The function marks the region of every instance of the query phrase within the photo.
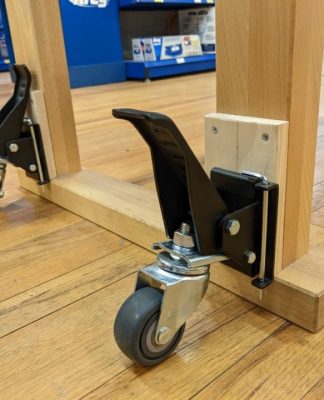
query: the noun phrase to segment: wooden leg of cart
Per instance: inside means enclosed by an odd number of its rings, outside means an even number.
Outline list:
[[[218,71],[217,109],[220,114],[207,117],[207,137],[226,147],[227,156],[225,161],[214,161],[219,167],[230,160],[234,169],[255,169],[274,177],[281,186],[276,273],[275,283],[265,290],[261,301],[258,292],[243,275],[220,265],[214,265],[212,276],[214,282],[312,331],[320,329],[324,324],[324,230],[310,225],[320,83],[324,37],[324,7],[321,0],[217,0]],[[33,102],[33,114],[40,122],[47,146],[48,158],[52,157],[52,182],[45,187],[40,187],[21,173],[21,183],[23,187],[142,246],[150,248],[151,242],[164,237],[156,195],[145,189],[92,172],[81,170],[69,86],[58,1],[28,0],[6,0],[17,63],[26,63],[32,71],[37,100]],[[211,166],[216,147],[208,146],[206,158]],[[224,131],[232,141],[222,142],[221,136]],[[215,126],[219,131],[219,135],[209,131]],[[313,241],[309,249],[309,231]],[[258,154],[264,155],[258,160]]]
[[[248,279],[220,265],[213,269],[213,281],[315,332],[324,325],[324,243],[321,239],[324,229],[311,226],[312,201],[323,50],[324,40],[324,6],[321,0],[256,1],[219,0],[217,8],[217,57],[218,61],[217,76],[217,109],[219,113],[206,117],[206,167],[210,168],[218,160],[221,166],[228,161],[222,159],[220,153],[230,152],[232,156],[232,169],[248,169],[263,173],[280,184],[280,205],[276,270],[276,280],[273,286],[266,290],[261,302],[256,289],[251,287]],[[283,120],[289,122],[288,145]],[[218,134],[213,133],[218,129]]]

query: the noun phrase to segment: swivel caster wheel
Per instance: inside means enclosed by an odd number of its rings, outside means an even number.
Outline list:
[[[129,358],[143,366],[153,366],[162,362],[175,350],[183,335],[185,328],[185,323],[166,344],[162,345],[156,343],[155,336],[163,295],[157,290],[150,287],[146,287],[137,291],[130,296],[121,307],[116,318],[114,328],[114,334],[116,342],[123,353]]]

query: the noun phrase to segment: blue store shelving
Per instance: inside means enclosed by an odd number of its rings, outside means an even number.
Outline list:
[[[14,55],[10,32],[9,27],[6,10],[5,4],[5,0],[0,0],[0,71],[8,71],[10,63],[14,63]]]
[[[198,7],[205,6],[209,6],[215,4],[213,0],[120,0],[120,8],[123,9],[152,9],[150,10],[165,8],[180,8],[184,7],[186,8],[200,6]]]
[[[138,79],[142,80],[159,78],[168,76],[172,76],[190,73],[212,70],[216,69],[216,56],[213,54],[204,54],[206,55],[191,57],[181,58],[169,60],[146,62],[142,62],[126,61],[126,74],[129,79]]]
[[[171,8],[175,14],[177,9],[193,7],[214,6],[214,0],[116,0],[92,2],[87,3],[80,0],[60,0],[60,6],[71,87],[80,87],[124,81],[126,78],[133,79],[151,79],[168,76],[211,70],[215,69],[216,57],[212,54],[206,54],[201,56],[152,62],[140,62],[124,61],[132,56],[124,57],[123,52],[125,43],[122,39],[122,16],[127,13],[131,15],[126,25],[138,18],[139,14],[149,12],[149,18],[141,19],[140,28],[144,25],[150,24],[154,26],[153,16],[160,12],[167,13]],[[1,19],[0,24],[0,71],[8,70],[10,63],[14,63],[14,55],[4,0],[0,0]],[[131,37],[142,37],[131,34],[126,41],[131,46]],[[154,36],[164,35],[164,31]],[[93,4],[98,4],[97,8]]]
[[[176,10],[197,7],[208,7],[216,5],[214,0],[119,0],[121,13],[129,13],[129,18],[124,20],[121,18],[122,31],[123,29],[123,24],[132,23],[132,18],[140,21],[137,23],[143,27],[136,29],[136,33],[132,32],[133,36],[124,38],[124,46],[129,44],[132,37],[142,37],[161,36],[161,34],[151,34],[150,30],[155,31],[154,23],[153,19],[154,13],[162,13],[170,10]],[[142,80],[159,78],[184,74],[213,70],[216,68],[216,54],[204,54],[199,56],[157,61],[136,61],[126,60],[126,77],[129,79],[137,79]],[[147,29],[143,28],[150,23],[151,28]],[[125,57],[129,58],[133,57],[128,52]],[[146,16],[141,18],[139,16],[142,12]]]
[[[60,0],[60,5],[65,43],[70,79],[71,88],[86,86],[98,85],[123,81],[126,79],[125,72],[125,62],[123,61],[119,17],[119,7],[118,0],[112,0],[105,2],[101,2],[105,6],[93,6],[90,2],[85,6],[86,2],[70,0]]]

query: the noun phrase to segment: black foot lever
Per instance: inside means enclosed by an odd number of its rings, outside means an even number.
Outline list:
[[[164,115],[157,113],[146,112],[129,109],[113,110],[113,114],[116,118],[128,120],[133,124],[150,147],[157,190],[167,235],[172,239],[175,233],[183,222],[187,223],[192,226],[195,245],[202,256],[217,254],[224,254],[230,259],[224,263],[252,277],[262,273],[262,279],[253,281],[254,286],[265,287],[273,281],[276,234],[277,210],[278,202],[278,185],[267,182],[266,178],[256,174],[246,172],[240,173],[214,168],[211,172],[210,180],[180,132],[171,119]],[[266,214],[264,208],[264,198],[267,198]]]

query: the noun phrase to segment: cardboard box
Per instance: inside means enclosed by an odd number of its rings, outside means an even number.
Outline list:
[[[216,28],[215,7],[211,7],[209,8],[198,8],[182,10],[179,10],[179,30],[182,35],[194,34],[198,34],[200,38],[203,52],[206,53],[215,53],[216,45]]]

